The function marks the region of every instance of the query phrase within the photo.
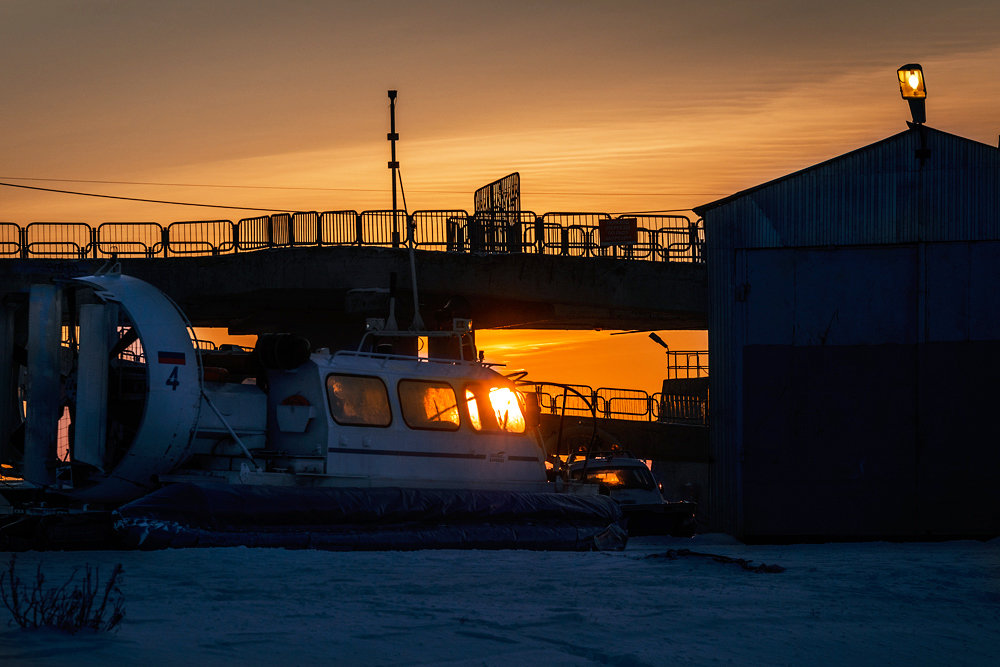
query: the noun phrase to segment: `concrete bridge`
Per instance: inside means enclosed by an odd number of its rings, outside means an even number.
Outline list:
[[[416,269],[422,316],[428,325],[448,308],[453,316],[472,318],[476,328],[603,329],[703,329],[707,327],[707,278],[704,264],[626,261],[613,259],[521,254],[486,255],[416,251]],[[316,342],[334,344],[325,332],[354,329],[367,317],[385,317],[388,310],[388,290],[392,273],[398,277],[397,317],[402,327],[412,319],[411,275],[407,252],[403,249],[336,247],[288,248],[233,255],[120,260],[122,271],[155,285],[176,301],[196,326],[224,326],[234,333],[300,331]],[[31,283],[92,273],[105,264],[105,260],[0,259],[0,284],[3,292],[21,292]]]
[[[471,318],[476,328],[619,329],[707,329],[707,273],[701,258],[703,230],[684,216],[613,217],[603,213],[467,213],[463,211],[332,211],[261,216],[233,222],[223,220],[158,223],[32,223],[24,227],[0,222],[0,292],[21,292],[30,283],[93,273],[113,257],[120,259],[123,271],[152,283],[176,300],[196,326],[224,326],[234,333],[296,331],[318,344],[338,346],[336,331],[354,336],[366,317],[384,317],[388,310],[388,289],[395,275],[397,288],[397,320],[404,327],[412,320],[411,270],[407,245],[414,248],[421,315],[428,326],[453,316]],[[628,242],[620,244],[623,229]]]

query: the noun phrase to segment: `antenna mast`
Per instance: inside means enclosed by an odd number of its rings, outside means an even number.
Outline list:
[[[400,239],[398,221],[396,188],[398,175],[399,163],[396,157],[396,141],[400,138],[395,128],[395,102],[397,95],[397,90],[388,90],[388,97],[390,101],[390,132],[386,135],[391,144],[391,159],[388,166],[392,173],[392,200],[393,232],[393,246],[398,248]],[[419,309],[419,302],[416,275],[413,231],[407,222],[407,241],[409,252],[411,279],[414,307],[414,314],[410,330],[423,330],[424,326]]]
[[[399,163],[396,158],[396,141],[400,138],[395,128],[395,102],[397,95],[397,90],[388,90],[388,97],[390,101],[390,132],[386,135],[391,144],[391,159],[387,164],[391,172],[392,186],[393,247],[399,247],[399,234],[397,212],[397,196],[396,192],[397,172],[399,167]]]

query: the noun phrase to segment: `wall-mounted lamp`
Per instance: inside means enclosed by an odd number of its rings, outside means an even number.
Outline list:
[[[926,87],[921,66],[917,64],[908,64],[900,67],[897,71],[902,98],[908,101],[914,124],[922,124],[926,121],[925,110]]]

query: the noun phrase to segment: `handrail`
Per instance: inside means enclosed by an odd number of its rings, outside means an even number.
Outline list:
[[[702,350],[682,351],[666,350],[667,362],[667,379],[683,379],[707,377],[709,372],[708,351]]]
[[[686,423],[707,424],[707,398],[657,392],[653,394],[637,389],[606,387],[593,388],[586,385],[572,385],[543,381],[522,380],[517,384],[537,394],[540,412],[544,414],[565,414],[575,416],[591,416],[596,413],[598,418],[638,421],[682,421]],[[574,392],[570,395],[564,390],[568,385]]]
[[[600,222],[613,219],[611,214],[590,212],[550,212],[538,215],[530,211],[469,213],[463,210],[422,210],[411,213],[390,210],[340,211],[282,213],[242,219],[235,223],[229,220],[197,220],[172,222],[165,226],[155,222],[105,222],[94,226],[80,222],[33,222],[23,227],[11,222],[0,222],[0,257],[76,259],[110,257],[160,258],[233,254],[280,248],[341,245],[402,248],[412,242],[415,249],[478,254],[538,254],[637,261],[703,263],[704,230],[702,221],[692,222],[687,216],[669,215],[629,216],[637,220],[637,242],[627,245],[601,246],[598,231]]]

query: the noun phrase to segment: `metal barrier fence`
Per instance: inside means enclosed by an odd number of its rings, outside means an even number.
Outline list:
[[[651,395],[643,390],[603,387],[595,389],[585,385],[568,385],[556,383],[527,381],[519,384],[522,389],[536,394],[541,413],[582,417],[592,417],[595,413],[598,418],[640,421],[660,421],[704,425],[708,424],[708,396],[656,392]]]
[[[660,414],[663,421],[701,425],[708,425],[708,397],[691,394],[668,393],[660,396]]]
[[[140,258],[217,255],[296,246],[355,246],[402,248],[411,243],[418,249],[487,254],[507,254],[520,253],[669,262],[703,262],[704,229],[701,221],[692,222],[687,216],[669,215],[627,216],[636,219],[637,242],[625,245],[605,244],[600,237],[600,222],[615,219],[607,213],[555,212],[538,215],[529,211],[502,214],[480,213],[470,214],[462,210],[428,210],[409,213],[399,210],[375,210],[371,211],[340,211],[285,213],[247,218],[234,222],[227,220],[178,221],[163,226],[155,222],[106,222],[95,227],[79,222],[33,222],[24,227],[8,222],[0,222],[0,257],[81,259],[119,257]]]
[[[528,382],[521,385],[523,389],[534,392],[537,396],[540,410],[545,414],[565,414],[569,416],[591,417],[596,412],[597,418],[643,421],[656,421],[659,417],[660,393],[650,394],[642,390],[604,387],[594,389],[585,385],[568,385],[545,382]]]

